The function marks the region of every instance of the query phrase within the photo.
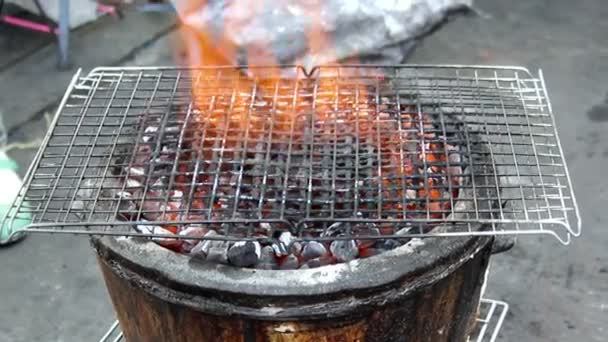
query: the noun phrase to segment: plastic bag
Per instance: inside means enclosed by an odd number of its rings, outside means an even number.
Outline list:
[[[214,40],[224,39],[237,47],[237,53],[225,57],[234,64],[246,65],[252,54],[251,46],[266,46],[264,53],[270,53],[279,64],[299,64],[309,67],[359,57],[360,61],[391,64],[402,63],[415,46],[416,40],[443,21],[451,11],[472,7],[472,0],[329,0],[305,1],[283,0],[233,1],[211,0],[195,6],[192,0],[172,0],[184,24],[197,31],[204,31]],[[328,37],[322,45],[311,49],[311,32],[316,31]]]

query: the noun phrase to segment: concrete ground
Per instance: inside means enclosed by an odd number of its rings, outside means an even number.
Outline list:
[[[476,5],[492,17],[459,17],[426,39],[409,61],[419,63],[492,64],[522,65],[534,70],[542,68],[547,82],[560,135],[570,169],[583,218],[583,236],[565,247],[549,237],[521,237],[512,251],[493,257],[488,296],[506,301],[512,306],[500,335],[500,341],[606,341],[608,326],[608,236],[601,226],[605,225],[608,183],[604,173],[608,164],[608,141],[604,133],[608,128],[608,34],[608,5],[602,0],[480,1]],[[32,235],[22,243],[0,251],[0,341],[75,341],[96,340],[113,319],[111,306],[86,239],[69,236]],[[172,64],[170,35],[164,35],[154,43],[139,50],[126,64],[139,65]],[[43,133],[45,126],[42,115],[18,125],[11,135],[11,140],[26,140]],[[33,156],[33,150],[21,150],[12,154],[25,166]],[[0,94],[11,85],[0,81]],[[34,91],[36,85],[33,81],[30,89],[23,89],[24,93]],[[57,87],[64,88],[68,82],[58,82]],[[22,105],[20,110],[27,111],[27,105]],[[0,102],[0,110],[8,104]],[[32,107],[33,114],[40,109]],[[109,44],[103,48],[116,48]]]

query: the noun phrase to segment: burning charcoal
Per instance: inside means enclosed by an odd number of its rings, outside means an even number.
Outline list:
[[[215,245],[210,248],[206,256],[206,260],[211,262],[215,262],[225,264],[229,263],[228,262],[228,244],[225,242],[220,243],[222,244]]]
[[[301,257],[303,261],[307,261],[313,259],[318,258],[327,254],[327,250],[324,245],[316,241],[310,241],[304,245],[301,255]]]
[[[201,254],[201,253],[206,255],[214,243],[220,243],[223,241],[213,240],[201,240],[193,247],[190,253],[193,254]],[[209,238],[210,237],[216,237],[220,236],[217,232],[213,230],[209,230],[203,237]]]
[[[157,135],[153,134],[156,133],[158,131],[158,127],[153,126],[149,126],[144,130],[144,134],[142,138],[143,142],[151,142],[152,139]]]
[[[261,222],[259,226],[263,231],[270,232],[272,231],[272,228],[270,224],[266,222]]]
[[[274,252],[277,257],[282,257],[287,255],[291,252],[287,249],[292,246],[290,245],[292,244],[294,239],[291,233],[289,232],[282,232],[279,236],[278,241],[274,242],[272,245]]]
[[[133,188],[141,188],[143,187],[142,183],[137,180],[129,178],[126,181],[126,188],[130,189]]]
[[[81,186],[78,190],[76,194],[76,198],[81,198],[87,200],[88,200],[92,199],[100,186],[100,180],[95,178],[88,178],[83,181]]]
[[[179,232],[179,235],[184,237],[201,238],[210,230],[199,225],[189,225],[191,226],[186,226],[183,230]],[[185,252],[189,252],[198,244],[203,241],[195,239],[183,239],[183,248]]]
[[[272,248],[274,252],[274,254],[278,257],[282,257],[288,254],[289,254],[286,247],[283,243],[279,241],[272,244]]]
[[[332,242],[330,246],[330,250],[333,256],[340,262],[346,262],[350,261],[354,259],[358,256],[358,249],[356,244],[354,240],[337,240]]]
[[[378,242],[375,246],[379,249],[387,251],[390,250],[394,249],[402,245],[401,244],[398,240],[390,239],[386,239],[388,240],[383,240]]]
[[[210,230],[200,225],[188,225],[178,234],[181,236],[185,236],[195,238],[199,238],[205,236]],[[188,239],[188,240],[193,241],[198,241],[196,240],[192,240]]]
[[[164,247],[169,248],[176,251],[180,251],[182,246],[183,246],[183,240],[171,238],[165,238],[161,239],[152,239],[155,241],[160,245]]]
[[[299,263],[297,257],[293,255],[288,255],[283,261],[280,266],[280,269],[286,270],[291,269],[297,269],[299,265]]]
[[[295,255],[295,256],[299,256],[301,253],[303,248],[301,243],[299,242],[293,242],[291,246],[291,248],[289,248],[289,253]]]
[[[161,213],[161,199],[151,200],[146,199],[143,203],[142,208],[142,213],[144,218],[151,221],[157,221]],[[155,195],[149,195],[151,194],[147,195],[150,196],[155,197]]]
[[[137,211],[137,207],[135,203],[131,200],[130,201],[131,196],[129,196],[129,199],[121,199],[120,202],[118,212],[119,214],[124,216],[125,217],[131,217],[136,215]]]
[[[152,183],[151,189],[160,190],[164,190],[166,187],[168,183],[168,178],[164,176],[162,176]]]
[[[232,265],[240,267],[248,267],[256,265],[261,255],[261,248],[260,244],[256,241],[242,241],[236,243],[229,248],[228,253],[228,259]]]
[[[333,264],[334,260],[332,257],[326,255],[326,256],[321,257],[309,260],[306,264],[309,268],[314,268],[323,266]]]
[[[181,127],[179,126],[168,126],[167,128],[166,126],[164,130],[165,134],[174,133],[179,133],[181,131]]]
[[[458,176],[462,175],[461,157],[459,153],[451,153],[448,157],[450,167],[449,165],[447,172],[450,176],[451,179],[454,184],[460,184],[462,178]]]
[[[273,248],[270,246],[266,246],[261,249],[261,253],[258,264],[255,267],[259,269],[276,269],[279,267],[278,266]]]
[[[134,178],[140,178],[145,177],[145,171],[143,167],[132,167],[127,169],[128,175]]]
[[[381,250],[374,248],[366,248],[364,249],[360,249],[359,252],[359,257],[361,258],[365,258],[373,256],[378,254],[381,253]]]
[[[344,223],[342,222],[336,222],[332,224],[323,232],[322,236],[336,236],[343,232],[343,231],[346,227]]]
[[[136,230],[144,234],[148,234],[159,235],[165,234],[172,235],[172,233],[161,226],[144,224],[139,224],[137,225],[136,226]]]
[[[144,234],[157,235],[174,235],[172,232],[160,226],[154,225],[137,225],[135,229]],[[152,240],[163,246],[168,248],[175,249],[182,245],[182,241],[178,239],[159,237],[153,237]]]
[[[372,224],[369,225],[361,229],[358,229],[358,235],[376,236],[380,236],[380,230],[377,228]],[[359,248],[368,248],[374,245],[376,241],[373,239],[368,239],[364,240],[356,240],[356,242]]]
[[[282,232],[279,237],[279,241],[281,242],[286,246],[290,246],[294,239],[293,235],[289,232]]]

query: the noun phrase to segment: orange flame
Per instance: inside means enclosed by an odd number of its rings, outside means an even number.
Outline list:
[[[293,93],[293,87],[281,87],[281,66],[268,41],[257,41],[245,47],[237,47],[231,38],[245,33],[246,20],[242,20],[233,15],[227,15],[224,19],[221,32],[205,26],[199,15],[206,4],[206,0],[189,0],[179,10],[182,21],[179,37],[185,52],[185,66],[193,68],[224,66],[234,66],[242,49],[248,66],[247,75],[237,68],[211,68],[198,71],[192,81],[193,106],[201,112],[201,124],[206,125],[206,134],[219,134],[226,131],[241,132],[247,130],[250,138],[262,131],[270,118],[249,115],[249,105],[256,101],[271,103],[273,98],[277,102],[272,104],[277,112],[295,114],[292,100],[298,97],[298,106],[314,109],[317,121],[321,123],[318,132],[321,139],[332,139],[338,124],[356,125],[359,132],[374,141],[384,162],[381,172],[394,172],[403,177],[382,181],[385,188],[397,188],[396,195],[402,197],[407,195],[402,189],[418,186],[406,178],[414,172],[409,156],[400,154],[400,139],[407,140],[405,136],[395,139],[396,127],[392,127],[396,121],[402,121],[404,130],[410,130],[416,118],[405,110],[398,114],[402,119],[396,120],[386,113],[373,94],[368,94],[368,89],[379,89],[383,83],[381,75],[363,75],[366,77],[350,77],[347,83],[341,80],[355,75],[328,75],[329,72],[357,72],[361,70],[342,68],[322,69],[323,74],[314,81],[314,89],[306,89],[307,97]],[[337,64],[336,55],[332,49],[333,43],[329,34],[323,30],[321,11],[322,0],[299,3],[303,10],[302,15],[307,16],[311,25],[306,35],[308,52],[312,59],[331,60]],[[262,15],[263,3],[256,1],[236,1],[230,3],[231,10],[241,13],[246,13],[253,18]],[[426,187],[418,192],[419,197],[432,199],[432,212],[440,209],[437,199],[442,196],[438,190]],[[293,117],[288,120],[284,117],[276,122],[274,127],[282,131],[288,131]],[[443,155],[430,153],[425,156],[429,164],[444,162]],[[201,150],[211,151],[213,146],[206,146],[207,141],[202,141]],[[295,64],[306,65],[312,61],[297,60]],[[407,210],[416,210],[416,204],[408,204]],[[400,210],[405,209],[398,202],[395,209]],[[277,0],[276,6],[286,5],[281,0]],[[419,122],[420,125],[431,125],[426,122]],[[356,64],[357,60],[351,59],[350,63]]]

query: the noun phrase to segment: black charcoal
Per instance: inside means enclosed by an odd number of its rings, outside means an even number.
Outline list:
[[[256,265],[261,255],[261,248],[260,244],[256,241],[240,241],[231,246],[228,252],[228,259],[232,265],[240,267],[248,267]]]
[[[299,263],[297,257],[293,255],[288,255],[283,261],[280,266],[280,269],[286,270],[291,269],[297,269],[299,265]]]
[[[340,262],[347,262],[352,260],[357,257],[359,252],[356,244],[354,240],[337,240],[332,242],[330,246],[330,250],[333,256]]]
[[[278,265],[276,259],[273,248],[270,246],[266,246],[261,249],[261,254],[258,262],[255,266],[256,268],[261,269],[277,269]]]
[[[318,258],[327,254],[327,250],[324,245],[316,241],[310,241],[304,245],[301,255],[301,257],[303,261],[307,261],[313,259]]]

